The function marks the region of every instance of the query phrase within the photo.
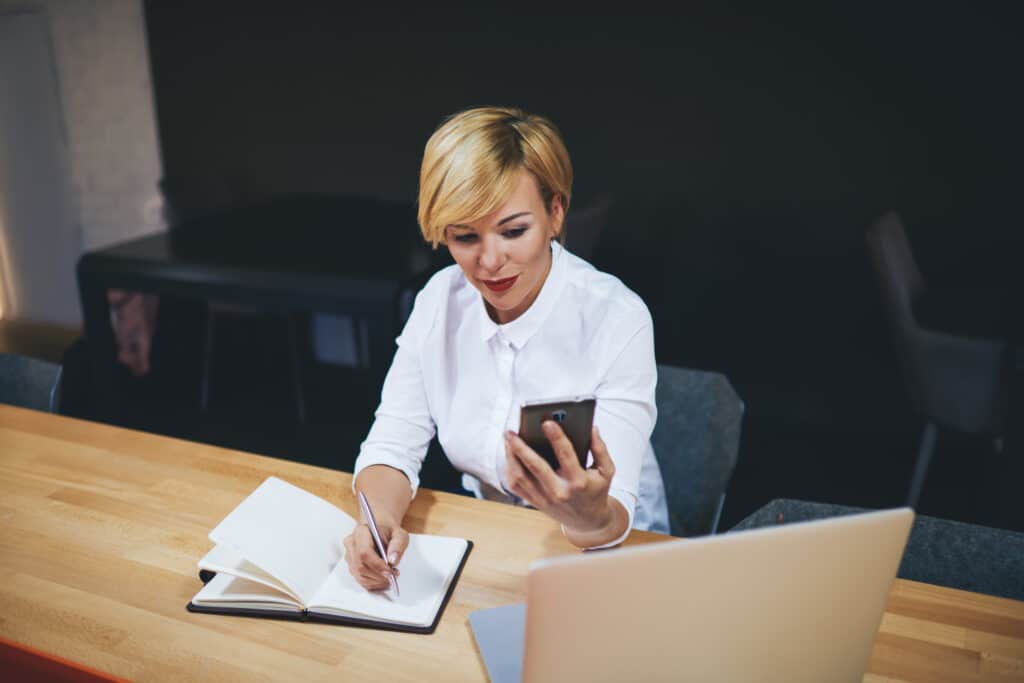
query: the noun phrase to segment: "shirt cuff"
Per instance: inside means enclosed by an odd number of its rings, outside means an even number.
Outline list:
[[[612,547],[621,543],[628,537],[631,531],[635,514],[635,509],[637,498],[632,494],[622,489],[613,488],[609,490],[609,495],[619,501],[627,511],[628,517],[628,523],[625,531],[621,536],[610,542],[604,544],[593,546],[588,546],[583,550],[597,550]],[[566,532],[564,524],[560,526],[564,536]]]
[[[372,453],[368,452],[360,454],[355,463],[352,480],[353,494],[356,490],[355,485],[360,472],[370,466],[377,465],[386,465],[402,472],[408,479],[411,490],[411,495],[414,499],[417,492],[419,484],[418,472],[414,471],[408,463],[383,453]]]

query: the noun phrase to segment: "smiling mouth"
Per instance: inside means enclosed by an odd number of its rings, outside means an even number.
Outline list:
[[[507,290],[513,286],[518,278],[518,275],[513,277],[497,280],[482,280],[483,284],[492,291],[499,292]]]

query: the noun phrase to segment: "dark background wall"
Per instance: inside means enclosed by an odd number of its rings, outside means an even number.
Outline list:
[[[851,488],[848,464],[872,450],[881,469],[892,453],[911,453],[916,425],[903,397],[864,247],[863,230],[883,210],[901,212],[928,278],[1001,284],[1007,256],[1021,246],[1017,202],[1021,115],[1019,25],[1007,10],[987,5],[864,5],[856,2],[786,8],[690,3],[677,14],[585,14],[519,6],[439,12],[416,9],[351,10],[342,3],[304,4],[266,11],[246,4],[146,2],[146,15],[165,175],[180,207],[201,211],[287,192],[308,191],[413,200],[422,146],[441,118],[468,105],[509,104],[549,116],[564,132],[577,171],[575,206],[583,207],[608,194],[614,203],[593,261],[639,291],[655,313],[659,361],[725,372],[748,404],[744,457],[753,462],[760,447],[765,472],[781,450],[806,452],[793,469],[814,469],[829,481],[838,502],[885,504],[902,492],[908,460],[893,475],[859,471],[863,486]],[[757,440],[758,423],[790,434],[781,441]],[[823,455],[844,447],[857,452],[830,459]]]

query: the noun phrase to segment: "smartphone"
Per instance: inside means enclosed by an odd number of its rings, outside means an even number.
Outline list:
[[[555,470],[559,469],[560,463],[541,426],[544,420],[552,420],[560,425],[572,444],[582,468],[586,468],[588,454],[590,449],[592,428],[597,399],[593,396],[578,396],[574,397],[525,402],[521,406],[519,436]]]

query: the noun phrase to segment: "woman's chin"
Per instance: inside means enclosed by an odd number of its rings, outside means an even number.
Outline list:
[[[518,302],[513,302],[506,298],[502,298],[496,300],[486,295],[484,298],[488,311],[493,319],[500,324],[510,321],[514,311]]]

